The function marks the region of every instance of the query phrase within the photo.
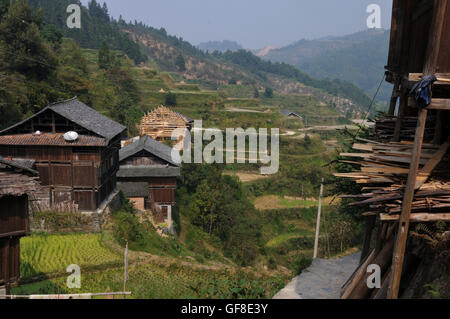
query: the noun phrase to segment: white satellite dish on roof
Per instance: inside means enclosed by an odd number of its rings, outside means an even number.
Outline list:
[[[78,133],[77,133],[73,131],[70,131],[66,133],[65,132],[64,137],[65,141],[69,142],[73,142],[77,140],[79,136]]]

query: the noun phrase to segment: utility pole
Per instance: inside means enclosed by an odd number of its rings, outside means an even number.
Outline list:
[[[126,285],[129,278],[128,277],[128,242],[127,240],[124,254],[124,274],[123,291],[125,293],[126,291]],[[126,299],[126,294],[124,294],[123,295],[123,299]]]
[[[305,203],[304,190],[304,186],[302,183],[302,194],[303,208],[305,208]]]
[[[320,226],[321,208],[323,192],[323,188],[324,178],[322,178],[320,189],[319,201],[318,208],[317,219],[316,226],[315,241],[314,246],[314,250],[313,259],[315,259],[317,258],[318,248],[319,234]]]

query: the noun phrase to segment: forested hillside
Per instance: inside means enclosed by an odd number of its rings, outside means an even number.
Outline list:
[[[81,47],[72,39],[63,37],[62,33],[55,26],[44,23],[43,11],[34,11],[25,1],[14,1],[10,7],[8,0],[0,2],[0,70],[1,74],[0,107],[0,128],[4,128],[33,114],[52,102],[77,96],[86,103],[126,125],[133,130],[136,123],[142,114],[139,104],[140,96],[136,83],[130,72],[134,63],[123,53],[116,51],[110,51],[105,41],[101,43],[100,53],[95,55],[95,67],[89,66],[86,56]]]
[[[136,21],[132,22],[125,22],[121,17],[117,20],[110,17],[106,5],[102,6],[94,0],[89,3],[88,7],[82,7],[82,28],[78,30],[65,28],[65,7],[74,1],[28,0],[36,8],[43,8],[45,20],[48,24],[56,25],[63,35],[75,39],[82,47],[98,49],[103,41],[107,42],[111,49],[120,50],[126,53],[136,63],[146,61],[147,57],[151,59],[154,66],[166,71],[179,73],[189,81],[199,81],[211,88],[216,89],[218,85],[239,82],[246,85],[262,89],[266,87],[272,87],[285,93],[294,93],[337,96],[353,101],[354,105],[349,107],[357,109],[358,115],[369,102],[363,91],[352,84],[341,80],[315,80],[293,67],[278,63],[268,65],[248,51],[243,54],[247,56],[242,59],[243,53],[239,54],[232,59],[227,56],[220,58],[215,55],[205,53],[180,37],[169,35],[163,28],[156,29]],[[328,97],[324,101],[329,104],[341,104],[340,100]],[[264,70],[258,70],[262,65]]]
[[[223,52],[230,51],[237,51],[243,49],[243,47],[238,43],[234,41],[226,40],[222,41],[213,41],[203,42],[197,45],[197,46],[200,50],[212,52],[217,51]]]
[[[110,18],[106,4],[101,5],[96,1],[90,1],[88,7],[82,6],[80,0],[27,0],[29,4],[36,8],[41,8],[44,18],[46,24],[56,26],[63,36],[73,38],[80,45],[84,48],[99,49],[105,40],[111,49],[124,51],[135,63],[145,62],[147,58],[141,51],[139,45],[130,39],[127,35],[120,31],[120,25],[125,22],[121,20],[117,21]],[[71,4],[79,4],[81,8],[81,13],[82,29],[75,28],[71,29],[67,28],[66,24],[67,16],[67,7]]]
[[[369,30],[341,37],[330,37],[314,40],[301,40],[283,48],[270,50],[263,58],[274,62],[285,62],[296,66],[300,69],[314,77],[321,78],[336,78],[353,83],[364,90],[369,94],[373,94],[379,84],[384,71],[384,67],[387,63],[387,56],[390,34],[390,30]],[[392,92],[386,83],[379,95],[380,99],[387,100]]]

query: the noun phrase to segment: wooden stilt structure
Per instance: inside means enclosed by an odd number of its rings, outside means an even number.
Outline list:
[[[450,49],[450,38],[442,36],[450,26],[450,7],[449,0],[420,1],[412,0],[394,0],[393,11],[387,78],[394,84],[393,94],[387,115],[377,119],[376,130],[372,140],[360,140],[352,146],[356,153],[342,153],[342,161],[360,165],[360,171],[335,175],[339,177],[352,178],[357,183],[366,185],[360,195],[348,195],[343,197],[357,199],[352,205],[364,205],[370,207],[363,215],[369,217],[360,266],[342,287],[341,298],[383,298],[396,299],[401,297],[402,290],[406,285],[404,272],[410,265],[409,251],[410,223],[425,223],[439,221],[450,222],[450,157],[447,156],[450,144],[448,125],[450,105],[450,63],[448,56]],[[432,97],[430,106],[417,108],[416,101],[409,96],[412,86],[424,76],[435,75],[438,79],[432,86]],[[366,284],[367,268],[369,264],[378,264],[382,270],[381,288],[372,290]],[[376,242],[373,248],[370,241],[376,224]],[[399,91],[400,102],[395,117],[395,110]]]

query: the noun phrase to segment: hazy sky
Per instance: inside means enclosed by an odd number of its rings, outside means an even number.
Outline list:
[[[195,45],[201,42],[212,40],[235,40],[247,48],[252,49],[261,48],[267,45],[276,46],[283,46],[301,39],[309,39],[333,35],[343,35],[367,29],[366,21],[369,14],[365,12],[368,4],[378,4],[381,8],[382,13],[381,26],[386,29],[390,27],[390,21],[392,6],[392,0],[96,0],[101,3],[106,2],[111,15],[117,18],[121,15],[127,21],[136,19],[156,28],[164,27],[169,34],[180,36]],[[84,4],[90,0],[82,0]]]

